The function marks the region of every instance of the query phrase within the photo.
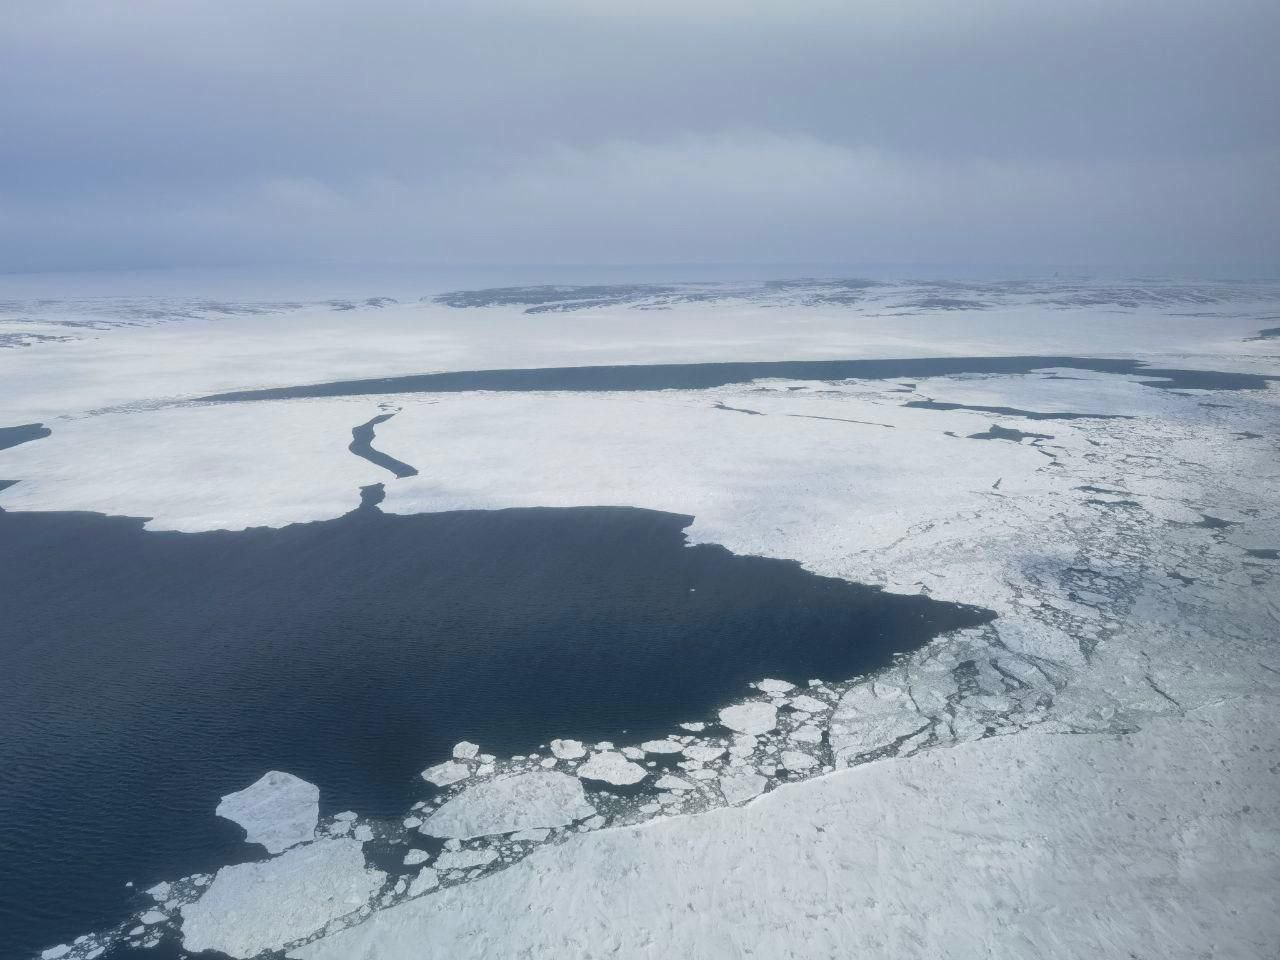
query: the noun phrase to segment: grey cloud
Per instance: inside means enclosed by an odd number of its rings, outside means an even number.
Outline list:
[[[416,2],[169,2],[10,0],[0,35],[0,270],[310,258],[545,261],[910,260],[1013,262],[1274,262],[1280,253],[1278,69],[1271,48],[1280,32],[1280,7],[1252,0],[1053,4],[908,2],[879,5],[823,2],[703,4],[488,0],[464,6]]]

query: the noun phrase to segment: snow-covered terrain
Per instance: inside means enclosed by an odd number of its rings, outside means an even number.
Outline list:
[[[1133,358],[1172,368],[1280,375],[1274,341],[1255,336],[1280,314],[1280,286],[1045,283],[975,289],[786,287],[695,296],[689,290],[496,292],[411,304],[163,307],[175,322],[68,327],[70,340],[29,338],[0,354],[0,427],[42,422],[52,434],[0,451],[3,510],[89,510],[147,518],[154,530],[232,529],[331,518],[357,507],[360,487],[384,484],[384,513],[616,504],[694,515],[689,541],[799,562],[811,572],[995,610],[993,624],[946,635],[873,677],[821,677],[796,687],[770,680],[656,741],[578,744],[571,729],[530,757],[496,757],[469,743],[422,776],[444,790],[389,822],[354,812],[319,823],[297,784],[276,802],[242,790],[234,818],[278,857],[175,882],[153,898],[161,917],[73,943],[62,956],[88,958],[108,940],[143,944],[174,930],[189,951],[211,947],[239,957],[282,948],[298,958],[523,956],[1262,957],[1280,941],[1280,740],[1280,559],[1280,380],[1230,390],[1163,389],[1145,377],[1050,365],[1022,373],[846,380],[767,379],[700,390],[415,393],[226,403],[192,401],[220,391],[452,370],[746,360],[1028,355]],[[402,478],[348,451],[353,428],[387,411],[372,446],[418,472]],[[102,316],[103,305],[41,306],[41,336],[59,319]],[[396,846],[407,871],[395,876],[360,852]],[[445,838],[444,850],[410,854],[421,836]]]

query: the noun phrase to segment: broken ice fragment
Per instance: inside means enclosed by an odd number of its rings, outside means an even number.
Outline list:
[[[464,760],[468,760],[475,759],[480,750],[477,744],[466,741],[462,741],[453,746],[452,755],[455,759]]]
[[[469,778],[471,774],[470,768],[466,764],[451,760],[427,768],[421,774],[422,778],[439,787],[447,786]]]
[[[555,758],[562,760],[572,760],[582,758],[587,753],[581,741],[569,739],[553,739],[550,744],[550,748]]]
[[[739,733],[757,735],[766,733],[774,729],[777,723],[777,710],[772,704],[759,701],[753,701],[724,708],[719,713],[720,723],[726,727]]]
[[[423,834],[444,838],[465,839],[529,829],[565,826],[595,814],[595,807],[586,799],[581,782],[575,777],[562,773],[539,770],[496,779],[470,787],[438,808],[419,828]]]
[[[628,760],[619,753],[613,752],[604,752],[595,755],[576,770],[577,777],[599,781],[615,785],[629,785],[637,783],[647,775],[644,768]]]

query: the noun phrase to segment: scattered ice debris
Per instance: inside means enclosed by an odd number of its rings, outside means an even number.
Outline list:
[[[724,726],[739,733],[754,735],[765,734],[777,727],[777,710],[772,704],[760,701],[751,701],[722,709],[719,713],[720,722]]]
[[[414,878],[408,887],[407,893],[408,897],[415,897],[437,887],[439,882],[437,870],[431,867],[424,867]]]
[[[562,760],[573,760],[583,758],[586,754],[586,750],[580,741],[569,739],[553,739],[550,744],[550,748],[555,758]]]
[[[789,692],[794,689],[795,685],[786,681],[774,679],[765,679],[754,684],[755,687],[770,696],[780,696]]]
[[[476,758],[479,752],[479,745],[466,741],[461,741],[454,746],[452,750],[452,755],[455,759],[464,760],[471,760]]]
[[[276,854],[296,845],[313,839],[319,816],[319,788],[286,772],[270,771],[249,787],[224,796],[216,809],[217,816],[233,821],[246,830],[245,842],[262,844],[270,854]]]
[[[763,775],[749,771],[743,771],[722,777],[719,782],[719,786],[726,802],[731,805],[737,805],[762,794],[767,786],[768,781]]]
[[[322,930],[330,921],[361,909],[381,887],[387,875],[366,866],[361,846],[350,839],[326,839],[292,849],[266,862],[240,864],[221,868],[202,897],[181,907],[183,945],[188,951],[217,950],[235,957],[250,957],[267,950],[277,950],[294,941]]]
[[[660,778],[655,785],[657,789],[677,792],[690,790],[694,789],[693,785],[678,777],[668,774]]]
[[[434,866],[437,871],[452,870],[465,870],[478,867],[484,867],[498,859],[498,852],[488,849],[475,850],[469,849],[447,850],[438,856]]]
[[[599,781],[619,786],[636,784],[646,776],[644,768],[628,760],[619,753],[608,751],[594,755],[576,771],[578,777]]]
[[[586,799],[580,780],[567,774],[539,770],[532,772],[503,777],[471,786],[442,805],[418,828],[422,834],[444,838],[466,839],[529,829],[565,826],[595,814],[597,810]],[[635,766],[618,757],[628,767]]]
[[[431,855],[429,851],[424,850],[417,848],[411,848],[405,855],[403,861],[404,865],[416,865],[429,860]]]
[[[683,752],[688,759],[701,763],[709,763],[725,755],[726,750],[723,746],[706,744],[698,744],[684,747]]]
[[[465,780],[471,776],[471,769],[466,764],[453,760],[449,760],[428,768],[420,773],[423,779],[439,787],[447,786]]]

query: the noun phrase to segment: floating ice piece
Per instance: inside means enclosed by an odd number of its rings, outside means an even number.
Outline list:
[[[781,755],[781,765],[786,769],[793,772],[803,772],[818,766],[819,762],[809,754],[796,751],[783,751]]]
[[[704,744],[696,744],[682,748],[684,755],[692,760],[703,763],[711,762],[725,755],[726,750],[723,746]]]
[[[458,869],[462,870],[486,866],[499,858],[497,852],[492,850],[468,850],[446,851],[437,856],[434,868],[438,871]]]
[[[313,839],[319,816],[319,788],[286,772],[270,771],[249,787],[224,796],[216,808],[216,815],[235,822],[246,831],[245,842],[262,844],[270,854],[276,854],[296,845]]]
[[[145,891],[145,893],[152,897],[156,902],[162,902],[168,898],[170,894],[172,886],[168,881],[161,881]]]
[[[888,747],[928,725],[930,719],[915,709],[915,704],[904,688],[880,681],[870,681],[853,686],[843,695],[830,721],[830,741],[839,765],[859,756]],[[977,724],[974,738],[980,736],[984,728]]]
[[[646,741],[641,744],[641,748],[647,753],[654,754],[672,754],[681,752],[682,748],[681,744],[673,740],[666,739],[662,740],[652,740]]]
[[[150,910],[140,915],[139,920],[143,925],[148,926],[163,922],[168,919],[166,914],[158,910]]]
[[[685,722],[678,725],[683,729],[690,732],[696,733],[704,731],[706,724],[702,722]]]
[[[629,759],[638,761],[644,759],[645,751],[639,748],[627,746],[621,749],[622,755]]]
[[[67,944],[62,944],[44,950],[41,954],[41,960],[57,960],[71,951],[71,946]]]
[[[789,704],[794,709],[806,713],[817,713],[826,711],[830,709],[830,705],[823,701],[807,695],[801,695],[790,699]]]
[[[555,758],[562,760],[572,760],[582,758],[587,753],[581,741],[569,739],[553,739],[550,744],[550,748]]]
[[[544,769],[552,769],[557,765],[558,761],[555,757],[547,757],[539,761],[539,765]]]
[[[326,839],[291,850],[266,862],[238,864],[221,868],[200,899],[181,906],[183,945],[188,951],[217,950],[235,957],[250,957],[267,950],[276,950],[293,941],[320,930],[330,921],[359,909],[383,884],[386,874],[366,867],[361,845],[350,839]]]
[[[414,878],[408,888],[408,896],[415,897],[437,887],[439,882],[437,870],[431,867],[424,867]]]
[[[412,848],[406,854],[403,861],[404,865],[416,865],[427,861],[431,855],[429,851],[424,850],[417,848]]]
[[[414,829],[420,826],[422,822],[421,818],[415,816],[405,817],[401,824],[407,829]]]
[[[550,834],[550,830],[546,829],[531,829],[521,831],[511,834],[510,839],[514,841],[539,843],[545,841]]]
[[[804,743],[815,744],[820,743],[822,739],[822,732],[820,728],[812,724],[805,724],[790,733],[789,738],[793,741]]]
[[[565,826],[595,814],[596,810],[587,800],[580,780],[564,773],[540,770],[496,779],[470,787],[441,806],[419,828],[423,834],[444,838],[467,839],[528,829]]]
[[[720,723],[726,727],[739,733],[754,735],[764,734],[774,729],[777,724],[777,710],[772,704],[759,701],[753,701],[724,708],[719,713]]]
[[[464,760],[468,760],[475,759],[479,752],[479,745],[466,741],[461,741],[454,746],[452,750],[452,755],[455,759]]]
[[[355,841],[361,843],[369,842],[374,839],[374,835],[370,826],[362,824],[355,828],[352,835]]]
[[[349,810],[340,812],[334,815],[334,820],[339,821],[345,821],[349,822],[358,819],[358,813]]]
[[[428,768],[421,773],[422,778],[439,787],[447,786],[465,780],[471,776],[470,768],[466,764],[453,760],[449,760]]]
[[[604,752],[595,755],[576,770],[577,777],[599,781],[615,785],[629,785],[637,783],[646,776],[646,770],[615,752]]]
[[[767,678],[756,683],[755,687],[765,693],[772,696],[779,696],[785,694],[794,689],[795,685],[787,681]]]
[[[727,803],[734,805],[740,804],[761,794],[766,788],[768,781],[764,776],[750,771],[744,771],[720,778],[719,786]]]
[[[693,779],[701,781],[707,781],[716,779],[718,775],[716,771],[708,768],[703,768],[690,771],[689,776]]]

